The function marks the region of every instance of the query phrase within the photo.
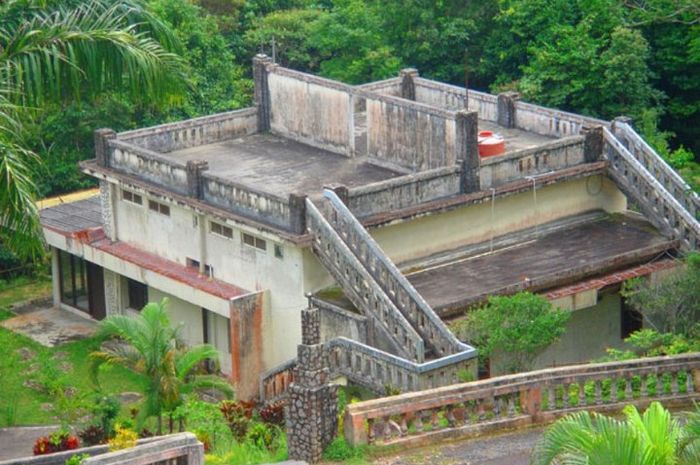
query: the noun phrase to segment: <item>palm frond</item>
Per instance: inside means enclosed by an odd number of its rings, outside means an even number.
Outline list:
[[[197,377],[183,385],[181,389],[183,393],[188,393],[199,390],[215,390],[227,396],[228,398],[232,398],[234,394],[234,390],[231,384],[227,380],[215,375],[198,375]]]
[[[175,362],[177,375],[180,380],[184,380],[196,366],[206,360],[213,360],[218,362],[219,353],[213,345],[205,344],[189,348],[179,354]]]

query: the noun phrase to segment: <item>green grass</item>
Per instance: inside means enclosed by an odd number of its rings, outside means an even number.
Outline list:
[[[50,296],[52,287],[50,278],[42,278],[29,281],[28,278],[21,277],[9,283],[4,284],[0,289],[0,308],[5,308],[13,304],[46,296]]]
[[[65,344],[54,348],[45,347],[22,335],[0,327],[0,345],[2,352],[0,359],[0,380],[2,380],[0,392],[0,426],[56,424],[55,412],[46,410],[42,405],[56,402],[56,398],[45,392],[25,386],[25,382],[32,382],[46,385],[59,379],[75,390],[75,394],[68,400],[73,404],[90,402],[87,397],[97,390],[91,379],[89,372],[89,354],[99,347],[99,342],[94,337]],[[118,393],[126,391],[142,391],[135,374],[121,367],[101,368],[100,377],[101,387],[105,393]],[[39,292],[50,289],[50,285],[40,282],[10,289],[0,292],[0,305],[4,306],[36,297]],[[35,355],[27,360],[22,360],[18,351],[23,348],[31,350]],[[13,314],[5,308],[0,308],[0,320],[11,318]],[[65,360],[58,360],[61,353],[65,353]],[[70,367],[61,365],[64,361],[69,363]]]

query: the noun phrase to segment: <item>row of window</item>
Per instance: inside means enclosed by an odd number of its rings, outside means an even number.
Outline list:
[[[267,251],[267,241],[259,237],[246,233],[241,233],[242,241],[243,244],[263,251]],[[229,239],[233,239],[233,229],[223,224],[212,221],[210,221],[210,232]],[[170,216],[170,207],[165,204],[149,199],[148,204],[150,210],[166,216]],[[136,193],[126,190],[122,190],[122,199],[128,202],[138,205],[143,205],[143,197]],[[282,246],[278,244],[274,244],[274,255],[278,258],[283,258],[283,251]]]

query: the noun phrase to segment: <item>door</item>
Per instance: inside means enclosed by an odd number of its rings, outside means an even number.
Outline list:
[[[104,277],[103,268],[93,263],[87,262],[87,280],[89,307],[89,312],[92,317],[97,320],[101,320],[105,318],[106,314],[106,306],[104,288]]]

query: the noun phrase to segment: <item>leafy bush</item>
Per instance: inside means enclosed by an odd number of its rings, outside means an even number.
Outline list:
[[[237,401],[223,401],[220,406],[220,410],[224,417],[234,437],[239,441],[243,441],[246,436],[251,420],[252,420],[255,406],[255,402]]]
[[[173,418],[183,421],[187,430],[193,432],[205,446],[205,450],[207,451],[216,449],[221,443],[226,443],[230,442],[231,434],[228,424],[218,404],[214,404],[201,401],[195,398],[190,397],[180,406],[174,412]]]
[[[44,436],[37,439],[33,448],[34,455],[42,455],[69,450],[73,450],[78,448],[80,444],[79,439],[68,432],[64,430],[59,430],[48,436]]]
[[[137,443],[138,438],[138,434],[134,431],[124,427],[120,425],[115,425],[115,436],[108,441],[109,447],[110,452],[120,450],[131,448],[135,447]]]
[[[260,417],[263,422],[268,424],[280,426],[284,425],[285,421],[284,412],[284,402],[274,402],[276,403],[269,404],[260,409],[259,412]]]
[[[83,461],[91,457],[90,456],[89,454],[75,454],[65,461],[65,465],[80,465],[84,462]]]
[[[107,439],[107,435],[102,426],[98,425],[90,425],[78,432],[78,435],[83,442],[87,446],[91,446],[100,444],[104,443]]]
[[[365,457],[367,453],[366,447],[353,447],[346,441],[344,437],[336,437],[326,448],[323,453],[323,458],[327,460],[336,461],[341,461],[353,459],[361,459]]]

